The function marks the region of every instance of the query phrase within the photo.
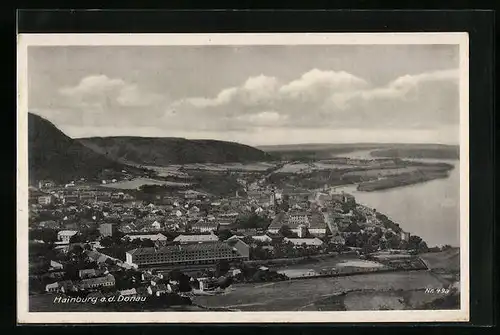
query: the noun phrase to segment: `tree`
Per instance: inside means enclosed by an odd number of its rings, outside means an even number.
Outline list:
[[[346,236],[345,241],[345,245],[351,247],[356,247],[357,245],[357,234],[350,234]]]
[[[192,290],[192,288],[190,282],[190,277],[178,270],[172,270],[169,274],[169,276],[170,280],[174,280],[179,282],[179,291],[182,292],[188,292]]]
[[[107,236],[105,237],[103,237],[100,242],[100,245],[106,248],[111,247],[113,245],[113,241],[111,237]]]
[[[408,242],[408,249],[412,249],[417,251],[418,252],[426,252],[428,251],[428,247],[426,243],[422,240],[422,238],[416,235],[411,235]]]
[[[84,250],[80,245],[73,245],[71,248],[70,253],[74,254],[74,255],[78,256],[82,255],[82,254]]]
[[[358,224],[354,223],[356,222],[351,222],[346,229],[346,231],[351,232],[360,232],[361,230],[361,229]]]
[[[140,242],[140,246],[144,248],[150,248],[155,246],[154,242],[152,240],[148,239],[142,239]]]
[[[30,230],[29,233],[29,239],[32,240],[41,240],[48,244],[55,243],[57,240],[57,231],[53,229],[37,229],[35,230]]]
[[[72,243],[81,243],[86,242],[83,237],[80,233],[78,233],[70,237],[69,241],[70,245]]]
[[[220,260],[216,265],[216,269],[215,273],[216,277],[219,277],[224,275],[228,272],[230,268],[230,264],[229,263],[227,260]]]
[[[232,284],[233,280],[232,277],[220,277],[217,282],[220,288],[223,289],[227,288],[228,287]]]
[[[288,225],[283,225],[278,231],[281,236],[286,237],[290,237],[294,236],[294,234]]]
[[[233,235],[230,230],[224,229],[222,231],[221,229],[218,233],[219,240],[224,241],[233,236]]]
[[[387,244],[387,246],[391,249],[397,249],[400,247],[401,241],[400,237],[397,235],[390,233],[388,234],[386,234]]]

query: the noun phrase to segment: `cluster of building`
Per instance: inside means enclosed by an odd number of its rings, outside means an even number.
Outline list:
[[[278,237],[280,243],[286,243],[300,249],[305,247],[319,249],[330,243],[342,246],[351,232],[345,230],[355,219],[351,208],[361,213],[366,220],[358,225],[367,232],[383,225],[372,210],[357,204],[353,196],[345,193],[312,191],[301,189],[277,189],[267,184],[262,180],[246,185],[244,197],[237,192],[233,197],[214,197],[194,191],[179,191],[169,196],[161,196],[154,202],[139,201],[125,192],[117,192],[90,188],[81,183],[71,183],[60,187],[49,181],[41,181],[38,189],[31,190],[31,229],[49,228],[57,230],[57,248],[67,251],[74,236],[87,229],[97,230],[99,237],[89,243],[92,250],[86,250],[88,257],[97,263],[100,269],[80,269],[80,280],[61,280],[46,285],[46,292],[64,292],[115,287],[115,278],[111,271],[100,271],[102,264],[112,264],[116,270],[132,268],[142,272],[143,276],[152,277],[149,284],[139,289],[132,288],[120,293],[126,295],[148,294],[152,295],[175,290],[175,283],[159,283],[151,273],[160,269],[179,267],[209,267],[222,261],[236,263],[250,260],[252,250],[256,245],[272,251]],[[132,246],[126,250],[124,259],[117,259],[103,253],[99,241],[108,237],[112,238],[120,231],[121,239]],[[267,228],[252,229],[238,227],[238,220],[253,215],[269,221]],[[54,261],[51,267],[51,278],[56,278],[64,270]],[[136,241],[152,241],[152,247],[137,247]],[[232,236],[224,239],[220,238],[222,230],[231,230]],[[401,239],[409,240],[409,234],[400,231]],[[291,234],[284,237],[285,229]],[[166,236],[173,232],[174,238]]]

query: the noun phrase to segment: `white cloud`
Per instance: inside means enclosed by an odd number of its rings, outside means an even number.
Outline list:
[[[212,96],[189,96],[171,103],[162,95],[146,91],[135,83],[129,83],[122,79],[98,75],[85,77],[75,86],[62,88],[59,92],[65,99],[64,108],[57,112],[57,117],[67,125],[81,123],[91,127],[129,127],[133,124],[145,131],[152,125],[170,135],[176,132],[191,134],[198,132],[202,134],[225,133],[239,136],[247,142],[248,137],[263,136],[273,139],[275,130],[285,135],[285,129],[290,129],[290,141],[295,136],[312,136],[309,140],[302,138],[301,141],[314,142],[316,137],[324,133],[320,138],[329,138],[329,131],[336,134],[332,140],[341,141],[337,136],[348,139],[358,136],[359,132],[368,131],[382,140],[388,130],[414,129],[414,136],[430,136],[426,129],[457,125],[459,117],[458,108],[458,70],[448,70],[401,76],[383,85],[374,85],[366,80],[343,71],[325,71],[313,69],[286,83],[275,77],[261,74],[244,79],[240,85],[225,88]],[[357,133],[348,134],[345,129],[357,129]],[[72,110],[80,113],[66,113]]]
[[[100,92],[113,90],[125,86],[125,82],[120,79],[111,79],[104,75],[91,75],[82,79],[76,86],[70,87],[65,87],[60,89],[60,93],[66,96],[80,96],[91,95]]]
[[[288,120],[288,115],[283,115],[275,111],[265,111],[257,114],[247,114],[237,117],[236,120],[239,121],[244,125],[258,127],[270,127],[274,126],[275,127],[281,125]]]
[[[337,108],[341,110],[353,110],[370,109],[376,113],[385,113],[389,115],[396,112],[398,116],[405,115],[414,118],[419,115],[425,120],[413,120],[411,124],[422,124],[436,119],[430,117],[432,113],[445,114],[450,120],[458,117],[458,83],[459,75],[458,70],[445,70],[412,75],[405,75],[397,78],[384,86],[361,90],[335,93],[327,100],[334,106],[331,108]]]
[[[458,119],[458,70],[448,70],[401,76],[384,85],[374,86],[364,79],[345,72],[325,71],[314,69],[305,73],[297,79],[286,83],[280,82],[277,78],[260,75],[249,78],[240,85],[221,90],[215,97],[191,97],[176,102],[168,109],[176,112],[165,112],[165,123],[172,125],[189,125],[197,129],[246,130],[264,126],[313,127],[335,129],[358,126],[362,128],[407,127],[419,125],[423,128],[441,124],[455,124]]]
[[[368,83],[363,79],[343,71],[338,72],[332,71],[322,71],[318,69],[314,69],[303,74],[300,78],[285,85],[280,88],[280,93],[287,94],[295,98],[306,98],[315,99],[320,98],[326,94],[327,95],[337,91],[350,91],[363,88],[368,86]]]
[[[69,87],[64,87],[59,90],[59,93],[71,102],[78,106],[83,107],[88,111],[103,112],[108,111],[112,111],[113,107],[143,107],[152,105],[163,100],[162,95],[142,91],[136,84],[130,84],[119,78],[110,78],[105,75],[91,75],[81,79],[79,83],[75,86]]]

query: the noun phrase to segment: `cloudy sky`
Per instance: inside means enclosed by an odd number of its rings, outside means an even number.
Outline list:
[[[122,46],[33,46],[28,49],[29,110],[48,119],[71,137],[108,136],[123,135],[222,139],[255,145],[302,143],[384,142],[458,143],[459,103],[459,62],[458,45],[388,45],[356,46],[303,45],[299,46]]]

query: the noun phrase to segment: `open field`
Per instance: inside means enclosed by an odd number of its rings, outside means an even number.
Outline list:
[[[441,283],[437,278],[427,271],[411,271],[407,272],[378,273],[341,277],[321,278],[254,284],[234,284],[231,292],[223,295],[194,297],[194,302],[209,307],[229,307],[247,311],[276,311],[297,310],[329,297],[352,291],[365,290],[383,292],[399,290],[403,291],[442,287]]]
[[[276,164],[269,162],[254,162],[250,163],[225,163],[221,164],[209,163],[204,163],[186,164],[181,166],[185,170],[196,170],[219,171],[230,171],[253,172],[260,172],[265,171],[276,166]]]
[[[357,171],[353,171],[344,173],[343,177],[355,176],[371,178],[375,178],[380,177],[396,175],[406,173],[410,173],[415,172],[419,170],[419,168],[410,166],[410,167],[393,168],[383,169],[373,169]]]
[[[177,186],[189,186],[189,183],[184,183],[158,180],[146,178],[137,178],[132,180],[113,183],[102,185],[104,187],[116,189],[136,189],[144,185],[154,185]]]
[[[431,270],[458,271],[460,270],[460,248],[453,248],[448,250],[434,253],[429,253],[421,254],[420,256]]]
[[[156,172],[158,176],[163,177],[188,178],[191,177],[186,173],[185,173],[179,170],[181,166],[145,166],[146,169],[152,170]]]
[[[286,266],[282,265],[276,268],[272,266],[269,267],[277,271],[288,270],[300,270],[304,271],[313,270],[317,272],[330,270],[334,268],[347,266],[360,267],[364,268],[368,265],[371,265],[368,267],[379,267],[383,264],[367,261],[359,259],[359,256],[353,255],[340,255],[334,257],[326,258],[318,260],[305,264],[295,264]]]

